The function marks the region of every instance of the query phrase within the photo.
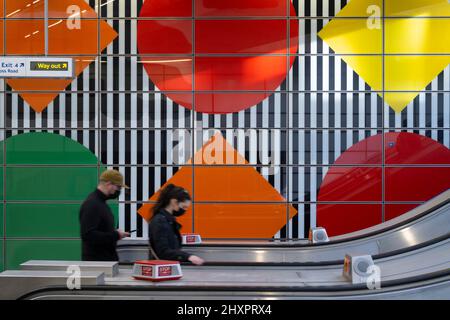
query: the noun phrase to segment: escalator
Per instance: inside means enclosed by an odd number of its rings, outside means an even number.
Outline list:
[[[355,254],[362,253],[377,256],[381,256],[393,252],[407,249],[447,235],[450,230],[450,189],[401,216],[379,225],[352,233],[341,236],[329,238],[331,242],[311,245],[307,241],[278,243],[273,242],[235,243],[225,243],[209,242],[199,245],[185,246],[184,250],[192,254],[202,257],[209,263],[217,264],[226,263],[290,263],[294,262],[303,263],[311,263],[326,262],[335,263],[342,260],[345,254]],[[148,259],[148,242],[144,240],[123,240],[118,245],[119,261],[123,264],[130,264],[137,260]]]
[[[146,257],[134,255],[146,252],[146,246],[142,244],[130,244],[122,245],[120,255],[123,260],[117,275],[106,277],[104,283],[97,285],[87,285],[78,290],[69,290],[64,286],[42,286],[29,291],[19,298],[24,299],[198,299],[202,300],[213,299],[417,299],[450,299],[450,215],[449,190],[442,194],[402,216],[380,225],[348,235],[332,238],[329,243],[316,245],[304,244],[274,244],[256,245],[242,244],[231,246],[215,244],[206,244],[186,249],[197,254],[210,252],[208,263],[203,266],[182,265],[183,277],[177,281],[154,282],[135,280],[132,276],[132,269],[124,257],[124,253],[128,254],[128,258],[135,257],[139,259]],[[342,275],[344,254],[370,254],[380,271],[380,289],[370,289],[366,283],[353,284]],[[130,255],[131,249],[138,250]],[[223,252],[228,252],[226,258]]]
[[[122,266],[118,275],[106,278],[104,284],[95,286],[84,286],[79,290],[69,290],[63,286],[50,286],[29,292],[20,299],[123,299],[191,299],[195,300],[222,299],[370,299],[448,299],[450,295],[450,237],[415,250],[373,260],[381,270],[380,288],[370,290],[366,284],[352,284],[342,276],[342,264],[314,266],[300,266],[287,264],[248,266],[183,266],[183,279],[156,283],[132,279],[130,266]]]

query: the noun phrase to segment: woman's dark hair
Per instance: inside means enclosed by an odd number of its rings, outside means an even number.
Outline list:
[[[160,193],[157,202],[153,207],[152,210],[154,216],[157,213],[162,209],[168,206],[170,202],[171,199],[175,199],[179,202],[183,202],[187,200],[191,200],[191,198],[188,192],[188,191],[181,187],[177,186],[173,184],[168,184]]]

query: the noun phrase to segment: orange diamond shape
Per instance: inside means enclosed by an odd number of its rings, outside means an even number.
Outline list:
[[[149,200],[156,201],[162,188],[171,183],[182,186],[192,194],[193,185],[192,178],[194,172],[195,201],[200,203],[195,203],[195,232],[206,238],[270,238],[286,224],[287,209],[289,213],[289,220],[298,212],[294,207],[286,205],[286,201],[273,187],[269,182],[265,179],[223,138],[221,134],[217,132],[194,156],[194,164],[204,166],[188,167],[183,167],[172,177]],[[144,204],[137,212],[148,221],[151,217],[152,204]],[[192,219],[191,207],[179,220],[185,228],[190,228]],[[244,204],[235,202],[252,202]],[[192,159],[186,163],[192,164]],[[214,202],[214,204],[206,203],[202,202]],[[228,166],[231,164],[240,166]],[[271,202],[266,204],[260,202]]]
[[[80,75],[86,67],[95,60],[97,53],[107,47],[117,36],[116,31],[104,21],[86,20],[85,18],[93,19],[98,17],[95,10],[82,0],[59,0],[57,1],[49,1],[49,13],[48,34],[49,38],[48,51],[49,55],[61,55],[73,57],[75,61],[75,76]],[[42,18],[44,14],[44,1],[15,0],[7,2],[6,18],[20,18],[24,20],[6,20],[6,55],[44,55],[44,20],[33,20],[25,18]],[[29,104],[32,109],[39,113],[43,111],[51,101],[73,81],[73,79],[10,79],[6,81],[14,90],[19,91],[20,96]],[[79,16],[79,28],[71,27]],[[77,11],[66,11],[70,6],[78,6]],[[20,92],[22,91],[42,91],[45,93]],[[0,5],[3,9],[4,0],[0,0]],[[2,41],[0,45],[1,50],[4,50]]]

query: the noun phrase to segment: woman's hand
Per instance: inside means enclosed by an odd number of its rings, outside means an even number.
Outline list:
[[[188,260],[194,264],[195,265],[200,265],[204,264],[204,260],[201,258],[197,256],[193,255],[192,255],[190,256],[189,256]]]

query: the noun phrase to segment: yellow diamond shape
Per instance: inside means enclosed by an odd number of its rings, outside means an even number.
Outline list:
[[[384,39],[386,56],[382,57],[383,49],[383,33],[381,16],[376,14],[373,8],[379,8],[379,14],[383,13],[382,0],[351,0],[337,15],[334,19],[323,28],[318,34],[337,54],[341,54],[344,61],[376,91],[383,91],[383,58],[384,60],[384,86],[385,92],[384,99],[396,112],[400,112],[434,79],[445,69],[450,62],[450,56],[438,55],[450,52],[450,5],[447,0],[410,0],[406,1],[390,0],[385,0]],[[432,19],[438,16],[449,16],[449,19]],[[359,56],[344,54],[367,54]],[[396,91],[411,91],[409,92],[394,92]]]

